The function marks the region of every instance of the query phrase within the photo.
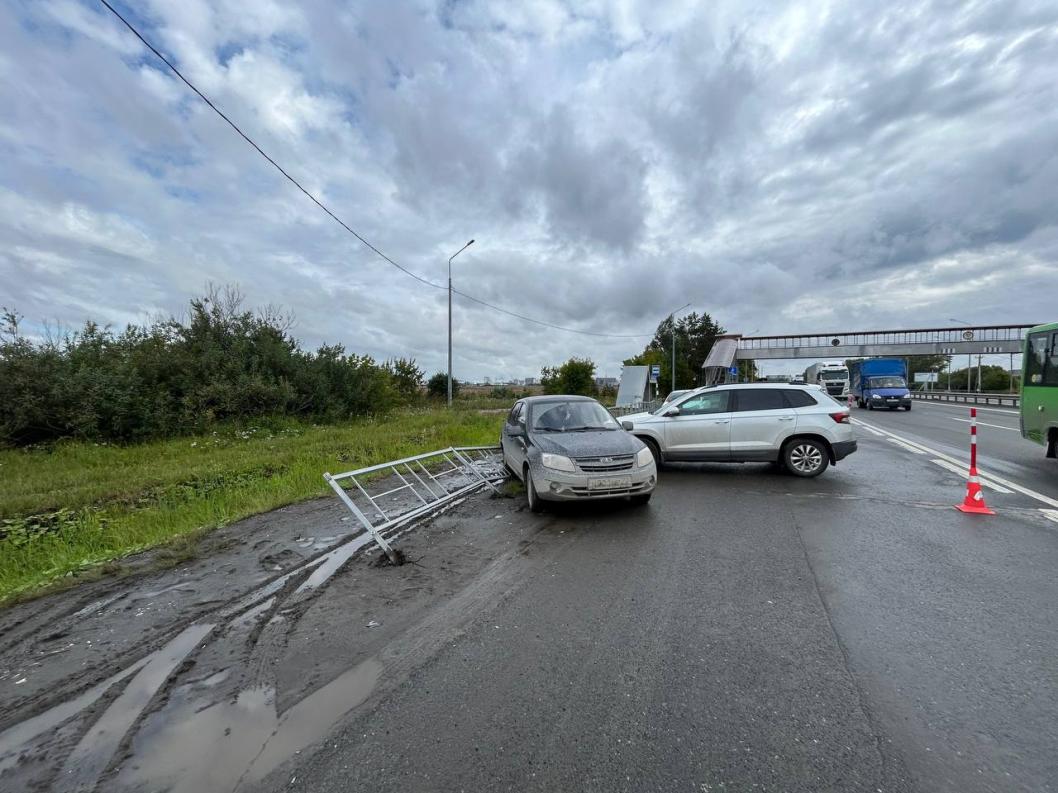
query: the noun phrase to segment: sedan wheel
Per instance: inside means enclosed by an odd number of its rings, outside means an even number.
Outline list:
[[[788,470],[796,476],[805,477],[813,477],[822,473],[827,467],[829,463],[827,450],[820,442],[810,439],[796,439],[787,445],[784,455],[784,461]]]
[[[524,470],[524,479],[529,510],[534,513],[539,513],[543,511],[543,504],[537,493],[530,468],[527,465]]]

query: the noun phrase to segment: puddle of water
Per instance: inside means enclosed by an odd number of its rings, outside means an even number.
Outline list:
[[[133,593],[130,597],[135,600],[140,599],[151,599],[157,597],[162,594],[172,591],[180,591],[191,592],[196,591],[191,584],[184,582],[173,584],[154,591],[138,593]]]
[[[225,681],[230,676],[230,669],[226,668],[198,682],[198,685],[202,687],[214,687]]]
[[[315,589],[327,582],[358,550],[374,541],[370,533],[365,532],[321,557],[322,561],[305,582],[295,591],[295,596]]]
[[[328,557],[324,555],[308,562],[281,576],[244,596],[232,604],[220,610],[218,614],[221,618],[226,619],[238,614],[244,610],[277,593],[293,578],[322,563]]]
[[[32,740],[46,731],[50,731],[95,702],[112,686],[145,666],[153,656],[149,655],[72,699],[55,706],[39,715],[13,726],[0,734],[0,772],[15,765]]]
[[[234,628],[240,628],[255,622],[274,605],[276,598],[273,596],[242,614],[235,618],[230,622],[230,626]]]
[[[276,713],[275,688],[255,687],[240,692],[234,701],[220,702],[201,710],[201,702],[186,701],[176,706],[154,733],[141,735],[134,745],[134,757],[124,765],[117,782],[121,789],[166,789],[171,793],[232,792],[259,781],[293,755],[321,741],[344,716],[365,701],[374,689],[383,669],[376,659],[368,659],[310,695],[280,715]]]
[[[103,610],[109,605],[115,601],[126,596],[126,593],[118,593],[113,595],[94,601],[73,614],[73,618],[85,617],[94,614]]]
[[[150,700],[180,664],[215,627],[211,624],[197,624],[190,626],[155,653],[93,725],[67,757],[53,788],[54,792],[92,790],[131,726],[138,718]]]

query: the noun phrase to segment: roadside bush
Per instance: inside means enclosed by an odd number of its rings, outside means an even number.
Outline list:
[[[581,359],[573,357],[559,367],[545,367],[541,374],[541,382],[545,394],[562,394],[592,396],[596,396],[595,372],[596,366],[590,359]]]
[[[436,372],[429,380],[427,384],[427,396],[433,399],[447,399],[447,373],[443,372]],[[452,386],[453,399],[459,396],[460,389],[459,380],[453,379]]]
[[[169,318],[144,326],[130,326],[120,333],[88,321],[79,331],[38,341],[23,336],[16,312],[5,310],[0,322],[0,444],[28,444],[70,437],[98,440],[130,441],[197,432],[217,422],[267,416],[286,416],[333,421],[385,411],[394,401],[408,403],[420,399],[423,374],[413,360],[399,359],[381,365],[368,356],[346,353],[341,345],[324,345],[314,352],[303,351],[289,332],[291,321],[272,308],[255,313],[241,309],[242,297],[230,288],[191,300],[186,321]]]
[[[390,373],[397,396],[403,403],[413,403],[419,401],[422,396],[424,381],[424,371],[418,368],[413,359],[398,358],[387,362],[386,367]]]

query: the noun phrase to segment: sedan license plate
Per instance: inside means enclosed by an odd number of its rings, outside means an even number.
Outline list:
[[[631,485],[631,477],[623,477],[593,478],[588,481],[589,490],[611,490],[629,488]]]

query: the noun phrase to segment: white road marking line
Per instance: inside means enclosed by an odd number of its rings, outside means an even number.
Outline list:
[[[932,462],[956,474],[965,479],[968,473],[968,469],[960,467],[945,460],[939,459],[933,459]],[[979,480],[982,486],[1000,493],[1011,494],[1013,491],[1002,486],[980,475]]]
[[[853,420],[853,422],[863,427],[877,436],[884,437],[884,433],[880,432],[869,426],[861,423],[857,420]]]
[[[1048,519],[1054,522],[1058,523],[1058,510],[1040,509],[1041,513]]]
[[[1037,500],[1053,508],[1058,508],[1058,500],[1049,497],[1004,478],[988,474],[978,468],[980,476],[989,478],[993,483],[999,483],[1014,490]],[[960,466],[965,466],[966,462],[957,459],[919,443],[881,429],[882,434],[895,438],[935,456]],[[873,428],[857,419],[858,423],[869,429]]]
[[[934,407],[961,409],[965,409],[973,407],[980,411],[994,412],[1014,416],[1019,416],[1019,411],[1014,409],[997,408],[978,406],[968,403],[954,403],[937,401],[921,400],[913,400],[913,404]]]
[[[903,448],[904,449],[911,452],[915,454],[922,455],[926,453],[918,449],[893,438],[888,438],[888,441]]]
[[[1014,428],[1001,425],[997,425],[978,421],[976,425],[991,427],[1020,432],[1020,428]],[[971,419],[966,419],[950,416],[951,419],[959,422],[970,423]]]

